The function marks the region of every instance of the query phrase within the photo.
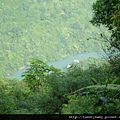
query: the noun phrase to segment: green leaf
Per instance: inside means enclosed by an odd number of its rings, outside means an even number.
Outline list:
[[[99,84],[97,80],[95,78],[91,78],[91,81],[95,84]]]
[[[107,102],[107,98],[105,97],[100,97],[99,100],[99,102],[102,102],[106,103]]]

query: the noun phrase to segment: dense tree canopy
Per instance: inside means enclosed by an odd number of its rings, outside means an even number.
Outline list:
[[[116,29],[114,28],[120,29],[120,0],[98,0],[93,4],[92,8],[93,7],[94,16],[92,20],[91,21],[94,25],[98,25],[102,24],[109,28],[109,30]]]
[[[119,34],[114,34],[119,32],[119,7],[120,3],[119,0],[98,0],[93,4],[93,8],[94,14],[93,19],[90,21],[95,25],[105,25],[111,32],[111,36],[108,40],[110,43],[110,47],[108,48],[109,54],[110,62],[106,61],[102,59],[96,59],[90,58],[87,60],[81,61],[77,64],[73,63],[70,64],[73,66],[63,71],[62,71],[52,66],[48,66],[47,63],[35,58],[31,60],[29,68],[23,73],[24,79],[20,81],[15,79],[7,78],[0,78],[0,113],[3,114],[62,114],[116,114],[120,114],[120,78],[119,74],[120,70],[119,46],[116,47],[113,43],[120,45],[119,42]],[[20,10],[25,10],[29,9],[29,5],[28,7],[27,4],[22,4],[23,8]],[[118,51],[115,58],[116,51],[110,51],[113,47],[119,50]],[[41,19],[43,20],[45,19],[44,14]],[[69,13],[69,10],[65,10],[64,12]],[[39,0],[37,1],[40,3],[43,1]],[[112,64],[111,58],[114,62]]]
[[[114,68],[115,72],[119,74],[120,76],[119,70],[120,72],[120,63],[119,65],[120,59],[120,0],[98,0],[92,5],[94,14],[92,21],[91,19],[91,22],[93,25],[101,26],[99,25],[104,25],[108,28],[111,33],[111,35],[110,39],[105,39],[108,43],[109,41],[110,47],[108,49],[108,54],[107,52],[109,59],[109,61]],[[101,35],[102,37],[102,34]]]
[[[86,41],[87,38],[91,37],[95,37],[99,32],[99,30],[91,25],[88,21],[92,18],[92,14],[91,5],[96,0],[91,0],[87,1],[83,0],[67,0],[63,1],[59,0],[33,0],[35,1],[29,0],[18,0],[13,2],[13,0],[0,0],[0,28],[1,26],[0,33],[0,76],[6,76],[13,73],[16,70],[28,64],[33,57],[38,58],[44,61],[52,61],[64,58],[71,55],[78,53],[89,52],[95,50],[101,51],[100,42],[94,41]],[[91,46],[88,45],[91,44]]]

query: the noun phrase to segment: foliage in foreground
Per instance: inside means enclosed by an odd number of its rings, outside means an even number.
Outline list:
[[[101,66],[92,65],[87,69],[82,69],[79,64],[77,64],[73,67],[65,71],[61,71],[51,66],[49,66],[45,63],[37,59],[33,59],[31,62],[31,66],[24,74],[23,72],[24,78],[24,79],[20,81],[13,79],[5,78],[7,79],[0,79],[0,94],[1,98],[0,103],[0,113],[2,114],[6,114],[10,113],[15,114],[64,114],[68,113],[71,114],[82,114],[86,113],[90,114],[101,113],[119,113],[120,107],[120,101],[119,103],[120,95],[120,87],[117,83],[120,79],[114,76],[116,75],[108,75],[109,67],[110,66],[105,64]],[[28,73],[30,73],[30,78]],[[101,76],[102,73],[102,78]],[[113,96],[115,97],[110,97]]]
[[[79,64],[74,64],[72,67],[65,71],[61,71],[53,67],[49,66],[45,63],[37,59],[32,59],[30,67],[23,75],[25,77],[22,81],[18,81],[13,79],[0,79],[0,98],[1,96],[0,103],[0,113],[14,113],[14,114],[18,113],[22,114],[24,113],[28,114],[32,113],[39,114],[49,114],[51,113],[66,114],[66,113],[73,114],[120,114],[120,79],[119,72],[120,68],[119,61],[119,42],[120,38],[119,34],[114,34],[119,32],[119,6],[120,0],[112,0],[108,1],[108,0],[102,1],[104,0],[98,0],[93,6],[95,11],[97,11],[93,20],[93,25],[97,20],[99,24],[105,24],[108,28],[112,32],[110,40],[110,48],[108,48],[109,53],[110,64],[105,64],[98,66],[94,64],[88,66],[88,69],[82,69]],[[99,19],[99,13],[101,9],[101,16],[104,18]],[[109,9],[114,10],[115,8],[115,12],[109,12]],[[111,47],[115,49],[115,52],[111,51]],[[102,5],[106,5],[106,6],[102,7]],[[114,53],[114,55],[111,53],[112,52]],[[106,1],[108,3],[107,6]],[[114,45],[118,45],[117,47]]]
[[[110,38],[108,38],[101,33],[101,38],[105,38],[104,39],[103,41],[110,44],[110,46],[108,46],[108,48],[106,52],[106,53],[108,56],[109,63],[110,63],[113,69],[113,71],[116,75],[120,77],[120,0],[97,0],[92,6],[94,15],[91,21],[92,24],[98,26],[102,25],[106,26],[106,28],[110,31],[111,35]]]

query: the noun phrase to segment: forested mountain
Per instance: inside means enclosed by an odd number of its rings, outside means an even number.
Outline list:
[[[75,114],[83,115],[84,119],[88,115],[91,117],[96,114],[103,118],[111,117],[106,115],[112,114],[112,117],[117,118],[119,119],[120,109],[120,33],[120,0],[96,0],[94,4],[92,0],[87,0],[87,3],[83,0],[63,0],[65,1],[59,0],[38,0],[14,1],[6,0],[0,3],[2,7],[1,11],[2,17],[0,17],[1,23],[1,29],[0,33],[1,37],[1,68],[1,77],[5,72],[9,73],[16,69],[25,64],[30,60],[29,68],[21,75],[25,78],[20,80],[9,78],[0,78],[0,114],[52,114],[51,119],[66,120],[66,117],[59,118],[63,114],[69,114],[71,119],[77,119],[77,115],[72,115]],[[63,71],[52,66],[49,66],[45,60],[53,60],[62,58],[70,54],[74,54],[78,52],[82,52],[96,50],[100,50],[99,46],[101,42],[106,43],[102,46],[106,55],[106,59],[98,59],[92,58],[82,61],[71,63],[71,67]],[[102,32],[92,26],[99,26],[103,25],[110,31],[109,37],[104,34],[105,30],[104,27]],[[94,40],[90,39],[86,41],[87,37],[94,38],[98,38]],[[13,120],[14,116],[6,116]],[[90,5],[92,7],[93,17],[90,9]],[[19,10],[18,14],[14,13]],[[1,119],[5,119],[3,115]],[[91,25],[89,24],[89,18],[90,20]],[[40,117],[35,119],[41,119]]]
[[[27,64],[30,60],[30,59],[35,57],[45,61],[50,61],[60,59],[73,54],[84,52],[100,50],[100,42],[93,40],[87,41],[87,38],[95,38],[99,34],[100,30],[92,26],[89,21],[92,17],[91,5],[96,0],[75,0],[77,1],[71,0],[15,0],[17,1],[9,0],[0,0],[0,37],[0,76],[5,76],[10,74],[21,67]]]

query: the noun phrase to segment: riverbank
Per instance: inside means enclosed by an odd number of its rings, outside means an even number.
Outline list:
[[[50,62],[46,62],[49,63],[47,64],[51,66],[52,64],[55,68],[62,69],[60,70],[66,69],[68,64],[73,62],[73,61],[77,59],[77,60],[82,61],[80,60],[86,59],[90,57],[96,58],[100,58],[106,55],[105,54],[102,50],[101,52],[92,52],[86,53],[88,52],[82,53],[81,53],[74,55],[69,56],[63,59]],[[21,69],[20,69],[14,72],[15,73],[7,77],[15,78],[19,80],[23,79],[21,76],[22,73],[26,71],[27,68],[28,70],[29,66],[28,65],[26,66],[23,67],[25,68],[21,67],[22,68],[24,69]]]

